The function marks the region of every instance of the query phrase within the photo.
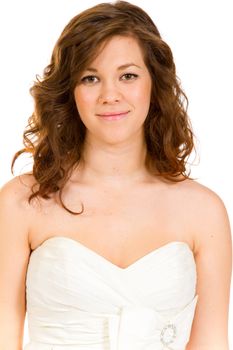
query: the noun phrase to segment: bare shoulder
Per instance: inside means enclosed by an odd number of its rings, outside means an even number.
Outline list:
[[[226,207],[222,199],[215,191],[204,185],[196,181],[192,180],[185,180],[183,187],[183,193],[189,196],[190,200],[192,203],[195,210],[198,215],[202,215],[203,212],[206,215],[212,215],[213,213],[225,216],[227,215]]]
[[[187,179],[181,182],[177,183],[174,189],[176,193],[178,198],[182,199],[187,205],[189,201],[193,209],[197,209],[197,213],[205,212],[205,214],[210,210],[212,214],[212,210],[223,211],[227,212],[223,201],[219,195],[214,191],[208,187],[194,180]]]
[[[27,201],[31,193],[31,187],[34,182],[33,177],[28,174],[22,174],[24,175],[17,176],[11,179],[1,186],[0,191],[0,243],[3,250],[12,253],[15,257],[18,256],[20,261],[26,261],[30,252],[29,236],[30,230],[35,219],[35,211],[32,204]]]
[[[183,184],[180,185],[180,190],[183,196],[187,199],[186,204],[193,216],[195,223],[196,235],[195,239],[197,248],[199,249],[208,245],[224,246],[231,245],[231,233],[229,217],[223,200],[216,192],[204,185],[192,180],[185,180]]]
[[[195,212],[196,218],[204,216],[210,218],[214,213],[218,213],[220,215],[226,216],[227,212],[223,201],[219,195],[214,191],[206,186],[194,180],[187,179],[179,182],[173,185],[168,187],[168,191],[170,192],[172,196],[178,203],[182,203],[184,209],[188,215],[188,211],[192,213]]]
[[[16,211],[21,213],[26,214],[32,211],[32,205],[29,204],[28,199],[31,193],[31,188],[35,181],[34,177],[28,173],[22,175],[16,176],[5,183],[1,186],[0,191],[0,202],[1,208],[7,210],[9,209],[11,212]]]

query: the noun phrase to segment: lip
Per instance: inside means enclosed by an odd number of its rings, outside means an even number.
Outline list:
[[[130,111],[125,111],[121,112],[109,112],[98,114],[96,115],[100,116],[104,116],[102,117],[107,116],[105,117],[110,116],[117,116],[125,114],[126,114]]]
[[[127,112],[113,112],[115,113],[111,112],[102,114],[98,114],[98,116],[102,119],[109,121],[118,120],[125,118],[130,111],[125,111]]]
[[[110,122],[110,121],[123,119],[126,118],[126,117],[129,112],[130,111],[126,111],[128,112],[114,113],[108,114],[110,113],[100,114],[99,116],[100,118],[106,120]]]

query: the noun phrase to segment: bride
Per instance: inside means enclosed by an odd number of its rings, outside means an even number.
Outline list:
[[[190,177],[186,162],[194,147],[194,136],[185,106],[186,97],[179,84],[171,51],[151,19],[141,8],[124,1],[97,5],[77,15],[67,24],[54,47],[50,64],[45,68],[43,77],[34,82],[31,93],[35,101],[35,108],[24,134],[25,148],[16,153],[11,166],[22,152],[30,152],[34,162],[32,172],[16,176],[0,189],[0,349],[22,350],[25,316],[27,311],[30,340],[24,350],[105,350],[211,350],[228,350],[228,316],[231,270],[231,237],[229,221],[224,204],[217,194]]]

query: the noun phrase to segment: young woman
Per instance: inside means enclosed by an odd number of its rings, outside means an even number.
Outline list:
[[[49,65],[45,68],[43,77],[36,80],[31,90],[36,105],[24,135],[25,148],[16,153],[11,166],[22,152],[30,152],[33,158],[33,171],[13,178],[2,187],[0,195],[0,349],[22,350],[25,313],[28,317],[30,340],[24,350],[168,350],[228,350],[228,316],[231,270],[231,235],[227,212],[219,196],[190,177],[187,167],[187,160],[193,149],[193,134],[185,103],[187,99],[179,84],[171,50],[163,40],[153,21],[141,8],[124,1],[97,5],[79,14],[68,23],[55,45]]]

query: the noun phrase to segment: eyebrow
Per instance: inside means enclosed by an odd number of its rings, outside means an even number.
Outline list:
[[[131,66],[135,66],[141,69],[143,68],[133,63],[127,63],[125,64],[124,64],[118,67],[117,70],[122,70]],[[92,67],[89,67],[84,70],[88,71],[97,72],[97,69],[96,69]]]

